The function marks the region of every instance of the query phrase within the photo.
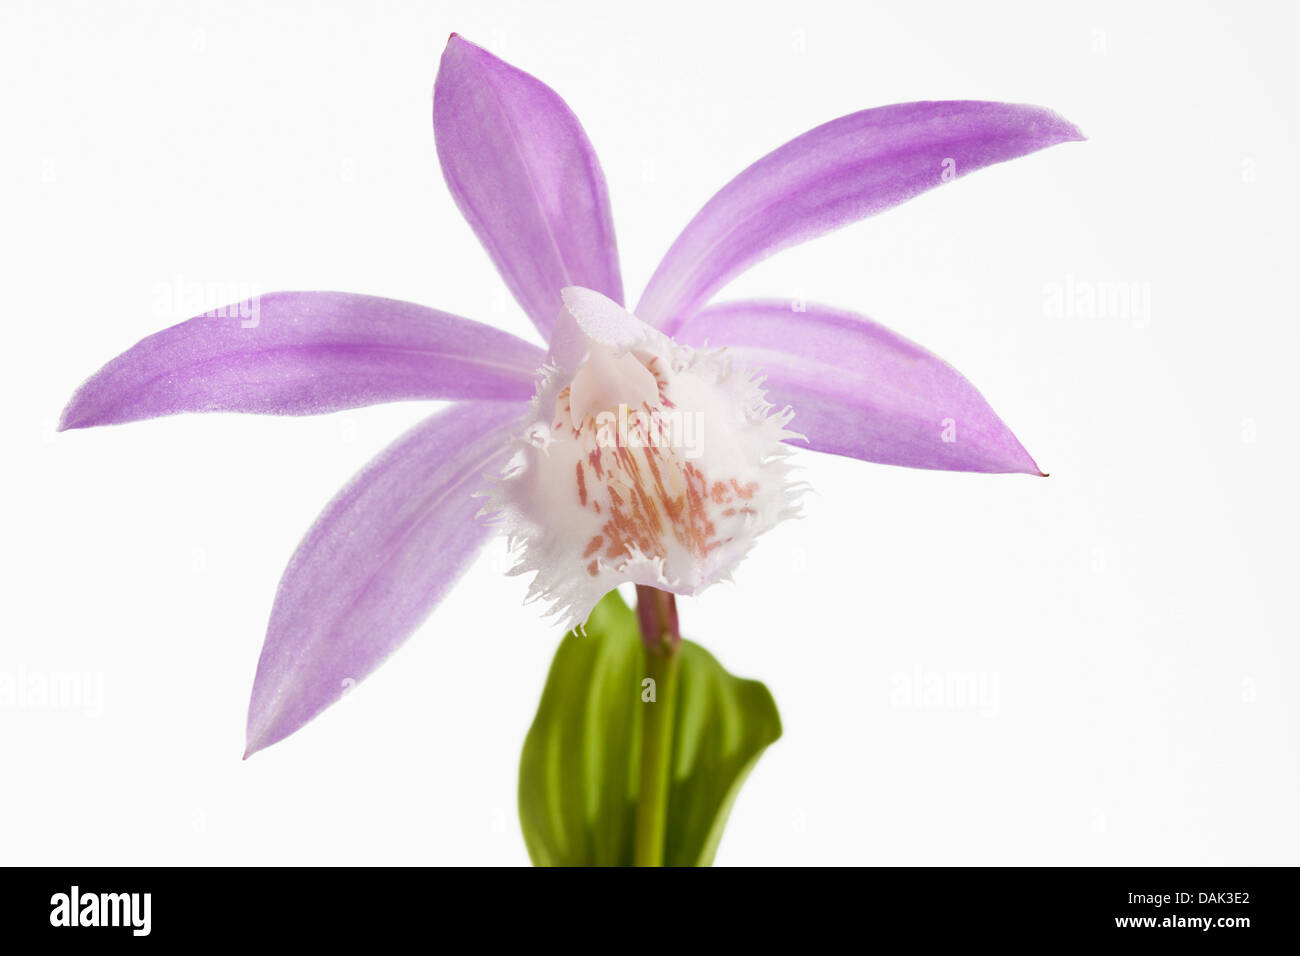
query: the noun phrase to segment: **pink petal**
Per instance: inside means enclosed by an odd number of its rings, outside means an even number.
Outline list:
[[[492,481],[509,458],[511,429],[524,413],[524,405],[474,402],[455,405],[425,420],[374,459],[325,509],[290,560],[277,593],[252,692],[247,727],[247,756],[295,732],[383,662],[423,621],[471,561],[489,530],[476,516],[483,502],[473,495]]]
[[[321,292],[279,292],[195,318],[148,337],[106,365],[79,388],[62,415],[61,430],[125,422],[184,412],[224,411],[302,415],[407,399],[460,399],[527,400],[533,392],[533,375],[546,356],[538,347],[480,323],[410,303],[363,295]]]
[[[753,264],[775,252],[889,208],[955,177],[1065,141],[1083,139],[1076,128],[1058,115],[1038,107],[998,103],[957,101],[898,104],[856,113],[826,123],[781,146],[746,169],[709,200],[673,244],[655,272],[635,312],[641,318],[670,332],[706,303],[729,280]]]
[[[793,312],[789,301],[742,301],[709,307],[687,322],[676,337],[685,344],[725,346],[739,366],[764,370],[768,401],[795,410],[790,429],[805,435],[812,449],[879,463],[952,471],[1042,474],[1035,462],[974,386],[952,367],[928,351],[862,316],[809,303],[804,312]]]
[[[445,49],[435,87],[433,119],[438,156],[451,193],[518,301],[542,333],[547,335],[560,308],[560,289],[573,285],[594,289],[621,303],[622,289],[614,231],[604,178],[596,156],[577,118],[553,89],[453,33]]]

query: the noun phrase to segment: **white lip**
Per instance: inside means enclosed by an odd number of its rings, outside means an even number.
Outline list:
[[[570,627],[581,623],[601,596],[625,581],[690,595],[730,575],[760,534],[796,512],[800,488],[789,480],[787,429],[791,410],[772,411],[754,374],[734,368],[723,350],[697,351],[676,343],[603,296],[585,289],[564,289],[565,314],[558,317],[552,364],[544,373],[533,403],[534,420],[521,434],[515,466],[489,494],[490,506],[510,536],[519,560],[513,573],[534,573],[529,598],[544,599]],[[525,439],[542,431],[548,436],[544,444]]]

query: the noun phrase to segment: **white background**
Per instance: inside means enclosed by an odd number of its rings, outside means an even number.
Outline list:
[[[1049,105],[1079,124],[1090,139],[1002,165],[763,263],[721,294],[801,297],[865,312],[940,353],[976,383],[1052,478],[918,472],[800,453],[815,492],[804,519],[771,533],[730,584],[681,603],[684,628],[734,672],[768,682],[787,728],[738,800],[718,863],[1273,864],[1297,862],[1296,551],[1298,110],[1294,12],[1281,4],[962,4],[15,3],[1,18],[4,337],[0,360],[4,438],[0,671],[11,688],[0,709],[0,863],[526,863],[514,807],[518,752],[556,642],[494,545],[408,645],[345,700],[290,739],[241,763],[246,703],[275,586],[299,537],[340,484],[430,407],[406,403],[315,418],[192,416],[55,435],[57,414],[83,377],[148,333],[251,292],[319,287],[411,299],[532,335],[444,188],[431,141],[431,87],[445,37],[454,29],[554,86],[583,120],[607,175],[631,300],[679,229],[720,185],[766,151],[820,122],[865,107],[926,98],[995,99]],[[1052,289],[1118,282],[1138,290],[1137,309],[1060,316],[1050,306]],[[62,679],[82,695],[43,706],[22,688]]]

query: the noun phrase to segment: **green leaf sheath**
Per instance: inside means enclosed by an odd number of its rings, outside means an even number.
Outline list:
[[[636,616],[616,592],[611,592],[594,609],[583,634],[571,633],[562,640],[552,664],[535,719],[525,741],[520,765],[519,810],[526,846],[535,865],[633,865],[636,861],[637,802],[642,789],[642,723],[652,707],[671,702],[671,754],[668,762],[667,805],[663,820],[662,862],[667,865],[711,865],[731,808],[744,780],[764,749],[781,736],[780,718],[771,695],[761,682],[732,677],[703,647],[683,640],[676,656],[676,685],[665,698],[662,678],[649,674]],[[647,676],[656,680],[656,703],[642,701]]]

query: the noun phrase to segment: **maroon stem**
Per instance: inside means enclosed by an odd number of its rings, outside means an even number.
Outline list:
[[[637,595],[637,613],[642,639],[648,651],[663,653],[671,653],[675,651],[681,640],[674,594],[656,588],[638,585],[636,589]]]

